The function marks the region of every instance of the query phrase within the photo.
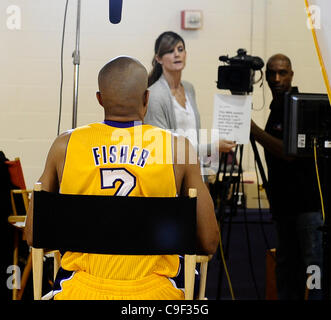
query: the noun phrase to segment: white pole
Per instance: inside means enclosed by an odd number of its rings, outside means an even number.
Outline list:
[[[78,95],[78,87],[79,73],[80,55],[79,46],[80,26],[80,22],[81,4],[81,0],[77,0],[77,14],[76,35],[76,43],[75,50],[72,55],[73,59],[74,69],[74,81],[73,102],[73,107],[72,124],[72,128],[76,128],[77,124],[77,117]]]

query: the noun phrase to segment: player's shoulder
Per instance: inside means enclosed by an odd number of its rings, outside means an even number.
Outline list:
[[[96,123],[92,123],[84,125],[65,131],[59,135],[56,139],[59,142],[68,142],[69,140],[72,136],[76,136],[80,137],[83,135],[87,135],[91,134],[91,131],[95,131],[99,130],[99,131],[105,128],[107,128],[108,127],[101,122],[94,122]]]
[[[72,134],[73,130],[71,129],[72,130],[68,130],[58,135],[55,139],[52,145],[52,149],[55,149],[59,151],[62,149],[66,149],[67,145]]]

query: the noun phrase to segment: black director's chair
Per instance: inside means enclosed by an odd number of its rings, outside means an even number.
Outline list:
[[[36,183],[34,194],[33,241],[33,266],[34,296],[36,300],[41,299],[42,285],[42,261],[45,248],[54,250],[104,254],[146,255],[175,254],[184,255],[185,263],[185,300],[193,300],[196,263],[201,263],[200,270],[200,283],[198,299],[204,299],[207,273],[207,264],[211,257],[197,255],[196,242],[196,189],[190,189],[190,197],[157,198],[84,195],[73,195],[53,193],[41,191],[41,183]]]

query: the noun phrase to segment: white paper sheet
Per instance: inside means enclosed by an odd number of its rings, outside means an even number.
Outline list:
[[[252,95],[229,95],[215,94],[214,101],[213,128],[219,131],[219,138],[223,139],[236,141],[237,144],[248,144],[249,142],[251,115]]]

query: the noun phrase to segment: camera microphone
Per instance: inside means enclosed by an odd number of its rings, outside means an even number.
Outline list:
[[[122,4],[123,0],[109,0],[109,21],[114,24],[118,24],[121,20],[122,10]]]

